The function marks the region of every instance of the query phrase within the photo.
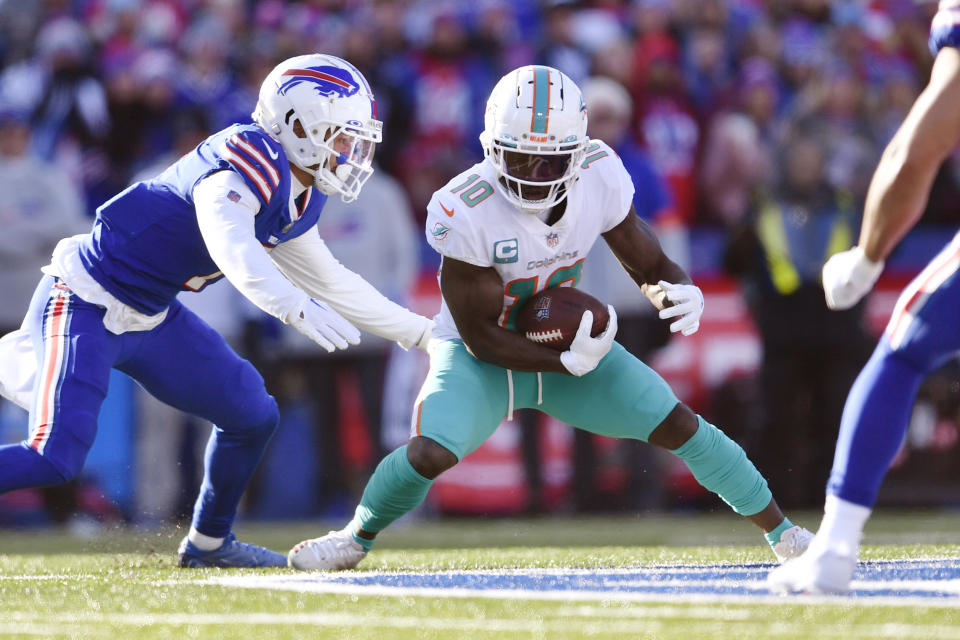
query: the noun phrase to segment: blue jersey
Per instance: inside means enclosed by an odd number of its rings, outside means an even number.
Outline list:
[[[157,177],[133,185],[99,207],[92,232],[81,244],[80,256],[85,268],[95,280],[116,298],[140,312],[152,315],[164,311],[181,290],[197,291],[223,276],[209,254],[199,229],[193,199],[193,189],[200,180],[215,172],[227,170],[237,173],[260,201],[260,210],[255,219],[255,237],[268,248],[301,235],[314,227],[327,197],[311,187],[290,206],[291,171],[282,147],[257,125],[234,125],[211,136]]]
[[[935,55],[944,47],[960,47],[960,1],[954,0],[941,0],[938,11],[934,17],[931,26],[929,44],[931,52]]]

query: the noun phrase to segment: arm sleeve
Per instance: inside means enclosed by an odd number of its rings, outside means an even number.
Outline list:
[[[315,229],[277,246],[269,255],[286,276],[310,295],[326,302],[356,327],[387,339],[393,340],[408,348],[417,342],[431,321],[389,300],[359,275],[343,266],[332,254]]]
[[[255,237],[254,220],[260,206],[258,200],[239,176],[230,171],[222,171],[210,175],[199,182],[193,192],[198,224],[210,256],[227,279],[247,298],[265,312],[285,322],[292,311],[299,308],[308,295],[290,282],[276,266],[264,248]],[[226,196],[231,190],[240,195],[236,202]]]

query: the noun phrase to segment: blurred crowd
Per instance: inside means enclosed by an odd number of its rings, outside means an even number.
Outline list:
[[[690,229],[720,228],[728,245],[720,268],[740,279],[764,348],[761,428],[753,454],[768,474],[785,455],[794,456],[790,469],[812,469],[809,477],[770,478],[776,485],[813,487],[787,496],[786,503],[819,505],[843,397],[871,343],[862,328],[862,307],[846,314],[825,314],[817,274],[826,257],[855,243],[861,206],[876,159],[924,85],[932,62],[926,41],[936,2],[905,0],[301,0],[0,0],[0,226],[18,225],[23,233],[0,235],[1,288],[27,298],[55,240],[84,226],[97,206],[136,179],[154,174],[209,134],[234,122],[249,122],[261,80],[277,62],[294,55],[315,51],[339,55],[359,67],[374,88],[385,137],[375,156],[381,170],[365,190],[369,215],[326,213],[321,221],[334,253],[395,299],[406,300],[422,259],[432,260],[419,231],[431,193],[482,156],[478,141],[486,96],[502,73],[535,62],[560,68],[586,91],[592,135],[602,137],[616,149],[637,183],[636,211],[656,227],[670,256],[690,265]],[[304,385],[325,391],[322,404],[360,408],[370,426],[380,424],[380,394],[388,347],[375,342],[354,361],[322,365],[296,354],[272,379],[280,400],[304,397]],[[643,358],[668,341],[645,307],[618,302],[611,260],[594,270],[594,292],[622,310],[622,340]],[[942,224],[960,222],[960,174],[950,162],[934,190],[925,220]],[[233,326],[227,336],[256,359],[265,329]],[[344,464],[341,439],[322,435],[317,444],[329,469]],[[377,427],[370,429],[364,470],[385,448]],[[27,301],[16,299],[0,330],[16,327]],[[355,489],[338,469],[338,479],[317,481],[335,493]],[[363,396],[343,401],[342,376],[352,376]],[[381,264],[349,263],[350,256],[386,256]],[[816,340],[829,345],[829,357],[816,357],[808,348]],[[398,229],[376,222],[385,210],[400,218]],[[535,452],[526,455],[533,486],[538,473]],[[33,274],[15,285],[13,266]],[[392,263],[385,251],[403,241]],[[804,332],[783,325],[791,317]],[[787,433],[801,442],[770,436]]]
[[[47,0],[5,0],[0,3],[0,106],[27,118],[33,133],[32,149],[67,172],[91,209],[126,185],[139,170],[187,140],[249,118],[261,79],[278,60],[307,51],[324,51],[349,59],[367,76],[375,90],[386,133],[377,157],[384,170],[399,178],[419,215],[432,190],[480,155],[478,136],[487,92],[504,71],[529,62],[556,65],[581,84],[591,75],[607,76],[624,86],[631,98],[629,136],[644,149],[669,186],[679,219],[692,224],[736,223],[746,212],[754,186],[772,182],[784,131],[802,123],[826,145],[826,174],[831,183],[862,197],[873,162],[925,80],[931,58],[925,42],[936,3],[910,0],[789,0],[774,2],[755,0],[479,0],[468,3],[439,0]]]

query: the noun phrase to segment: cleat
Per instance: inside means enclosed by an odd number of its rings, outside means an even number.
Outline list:
[[[288,554],[288,565],[298,570],[330,571],[349,569],[356,567],[365,557],[367,553],[359,543],[355,541],[351,532],[345,529],[338,531],[332,531],[321,537],[302,541],[293,547]]]
[[[812,593],[816,594],[833,593],[844,593],[848,590],[857,562],[856,557],[840,553],[836,550],[819,548],[813,545],[806,553],[776,568],[768,575],[767,582],[770,590],[779,593]]]
[[[780,542],[773,546],[772,549],[779,562],[783,563],[790,559],[799,557],[807,550],[814,538],[814,534],[807,530],[799,526],[793,526],[782,533]]]
[[[178,566],[185,568],[201,568],[210,567],[233,568],[248,567],[252,568],[263,567],[282,567],[288,564],[283,554],[258,546],[237,541],[234,534],[230,533],[219,548],[208,551],[201,550],[184,537],[178,550]]]

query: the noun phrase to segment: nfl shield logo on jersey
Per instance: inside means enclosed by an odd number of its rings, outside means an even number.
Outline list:
[[[557,246],[559,242],[559,235],[555,232],[551,232],[546,235],[546,239],[548,246],[552,248]]]

